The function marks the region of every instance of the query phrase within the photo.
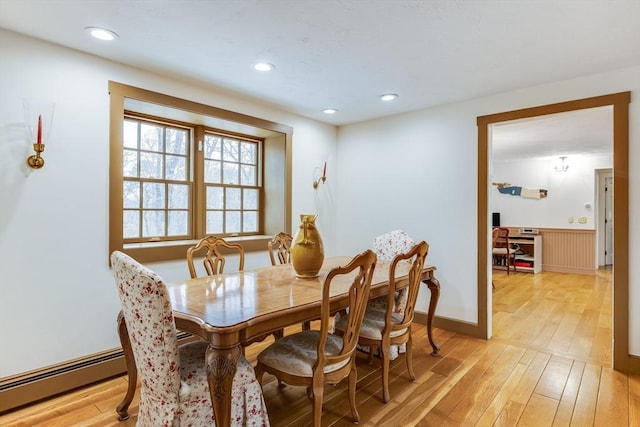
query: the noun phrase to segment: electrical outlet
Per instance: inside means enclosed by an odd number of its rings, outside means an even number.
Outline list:
[[[578,222],[581,224],[586,224],[587,222],[587,218],[585,216],[581,216],[580,218],[579,216]]]
[[[574,222],[574,218],[571,216],[569,216],[568,219],[568,223],[572,224]]]

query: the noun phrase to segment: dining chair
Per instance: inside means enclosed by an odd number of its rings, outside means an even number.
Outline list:
[[[280,232],[273,237],[271,241],[268,242],[268,250],[272,266],[273,265],[282,264],[286,264],[291,262],[291,258],[290,249],[293,241],[293,237],[289,234],[285,232]]]
[[[122,252],[116,251],[110,256],[122,309],[135,362],[140,378],[141,392],[136,425],[142,427],[186,425],[198,426],[213,425],[215,422],[207,377],[205,354],[208,344],[202,340],[178,346],[175,325],[169,297],[164,283],[158,275]],[[249,362],[242,355],[237,364],[232,389],[231,417],[240,425],[270,425],[261,387]]]
[[[224,273],[224,269],[226,265],[226,260],[221,250],[222,248],[237,252],[238,256],[238,271],[244,270],[244,249],[240,244],[229,242],[222,238],[213,235],[209,235],[202,239],[195,245],[187,249],[187,260],[189,272],[192,278],[198,277],[193,258],[206,249],[206,253],[203,259],[203,265],[208,276],[211,276]],[[271,334],[267,334],[243,343],[245,347],[256,342],[262,341]],[[273,332],[274,340],[282,337],[284,333],[284,328]]]
[[[411,250],[415,244],[414,239],[409,236],[405,231],[398,229],[389,232],[376,237],[373,241],[373,249],[377,256],[378,260],[392,262],[397,255],[405,253]],[[394,311],[398,313],[403,313],[407,298],[407,289],[403,288],[395,292],[393,304]],[[388,301],[387,296],[382,296],[371,300],[370,299],[368,307],[382,310],[386,310]],[[395,360],[400,354],[406,352],[406,345],[397,346],[393,345],[390,350],[390,359]],[[374,353],[367,346],[360,346],[363,351],[369,352],[370,358],[370,363]]]
[[[509,274],[513,264],[513,271],[516,272],[516,267],[514,262],[515,258],[515,250],[510,247],[509,238],[509,229],[505,227],[495,227],[492,231],[492,254],[495,265],[497,259],[504,260],[504,264],[500,264],[506,266],[507,274]]]
[[[203,260],[203,264],[207,275],[215,275],[223,273],[226,263],[226,259],[221,250],[229,250],[237,253],[238,257],[238,271],[244,270],[244,249],[240,244],[229,242],[222,238],[213,235],[209,235],[202,239],[194,246],[187,249],[187,259],[188,267],[191,278],[197,278],[197,273],[194,262],[194,256],[202,252],[206,249]]]
[[[360,345],[368,347],[372,355],[375,348],[380,350],[382,365],[382,380],[383,400],[386,404],[390,399],[389,386],[390,351],[393,346],[406,345],[406,353],[405,357],[408,372],[412,381],[416,379],[412,363],[412,337],[411,326],[414,319],[415,307],[420,286],[422,273],[429,246],[425,241],[421,241],[407,252],[394,257],[389,269],[389,291],[384,309],[375,306],[367,307],[358,339]],[[408,274],[408,282],[405,288],[407,297],[402,313],[394,309],[396,287],[398,286],[397,272],[400,265],[406,262],[412,262]],[[346,325],[341,317],[336,323],[335,327],[338,332],[346,331]]]
[[[273,237],[268,243],[268,249],[270,260],[272,265],[291,263],[291,255],[290,251],[293,241],[293,237],[289,234],[285,232],[280,232]],[[302,322],[302,330],[310,330],[311,320]]]
[[[257,380],[261,383],[264,372],[268,372],[287,384],[307,387],[307,394],[312,400],[312,418],[314,426],[320,426],[321,421],[324,384],[336,384],[345,378],[349,378],[349,399],[353,420],[356,424],[360,420],[356,406],[355,393],[357,374],[355,362],[356,346],[366,306],[377,256],[370,249],[352,258],[348,265],[331,269],[324,278],[320,313],[320,330],[310,330],[298,332],[279,339],[258,354],[256,369]],[[343,336],[332,333],[330,303],[332,284],[340,280],[340,276],[350,281],[348,312],[344,318],[345,326]]]

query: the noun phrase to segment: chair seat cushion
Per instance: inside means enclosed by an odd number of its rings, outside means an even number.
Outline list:
[[[394,311],[398,313],[403,313],[407,303],[408,293],[407,288],[403,288],[396,291],[394,299]],[[385,294],[384,296],[377,297],[368,301],[367,308],[375,309],[379,309],[386,310],[388,298]]]
[[[367,307],[363,322],[360,331],[360,337],[375,340],[381,340],[385,323],[386,309],[382,309],[377,307]],[[342,317],[336,322],[335,327],[338,330],[344,331],[346,328],[346,318]],[[391,316],[392,323],[401,323],[403,319],[403,313],[398,313],[394,312]],[[395,337],[404,334],[407,329],[403,329],[390,332],[390,337]]]
[[[180,425],[191,426],[215,425],[206,373],[205,354],[208,344],[202,341],[191,343],[179,347],[179,354],[181,367],[180,374],[180,407],[179,411]],[[231,425],[259,426],[270,425],[260,385],[257,380],[252,366],[245,358],[241,356],[236,367],[236,371],[233,382],[232,392]]]
[[[298,376],[311,377],[313,373],[312,368],[316,361],[317,348],[320,332],[316,330],[310,330],[297,333],[280,338],[258,355],[258,360],[261,364],[286,373]],[[325,349],[325,355],[335,355],[339,354],[342,347],[342,337],[332,334],[328,334]],[[342,362],[325,366],[324,372],[327,373],[334,371],[344,366],[349,363],[349,359],[342,361]]]
[[[507,253],[507,248],[493,248],[492,253],[495,255],[506,255]],[[510,254],[515,254],[515,250],[509,249],[508,252]]]

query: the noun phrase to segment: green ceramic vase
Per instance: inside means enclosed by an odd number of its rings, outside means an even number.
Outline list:
[[[324,260],[324,249],[322,239],[315,223],[317,215],[301,214],[300,219],[301,223],[295,235],[291,249],[290,248],[292,264],[298,278],[317,278]]]

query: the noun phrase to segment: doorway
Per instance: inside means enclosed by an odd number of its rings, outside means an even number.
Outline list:
[[[630,91],[615,94],[583,99],[478,117],[478,209],[477,214],[478,270],[477,274],[478,310],[478,336],[491,337],[492,306],[490,260],[488,253],[489,231],[489,191],[492,185],[489,179],[490,155],[489,142],[490,125],[495,123],[604,106],[612,105],[614,126],[613,137],[613,178],[614,184],[613,205],[613,216],[615,223],[613,246],[617,255],[613,273],[613,336],[614,340],[613,353],[613,368],[626,373],[629,369],[628,314],[628,254],[626,250],[628,246],[628,110],[630,99]]]

